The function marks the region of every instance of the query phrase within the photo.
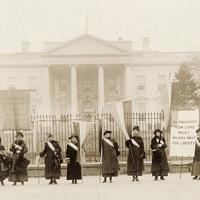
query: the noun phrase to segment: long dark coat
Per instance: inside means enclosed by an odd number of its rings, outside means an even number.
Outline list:
[[[151,171],[153,176],[167,176],[169,171],[169,167],[165,150],[167,147],[164,137],[160,136],[162,137],[153,136],[155,137],[151,140],[151,148],[153,153],[152,158],[152,162]],[[162,143],[164,144],[160,147],[157,145],[161,144]]]
[[[193,162],[192,175],[197,176],[195,175],[200,175],[200,138],[197,138],[197,140],[195,146],[195,152],[193,160]]]
[[[140,147],[135,146],[132,142],[131,139],[126,141],[126,147],[129,149],[128,153],[127,164],[127,174],[132,176],[136,175],[138,176],[142,176],[142,172],[144,169],[144,163],[143,161],[145,157],[144,145],[142,137],[138,136],[137,136],[130,137],[133,139],[138,143]]]
[[[6,152],[5,154],[5,147],[2,145],[0,145],[0,181],[2,181],[6,179],[8,177],[9,173],[9,168],[11,160],[10,154],[9,156]]]
[[[13,152],[12,159],[12,165],[9,174],[9,181],[12,182],[27,182],[28,180],[27,167],[29,163],[29,162],[24,156],[28,151],[28,149],[24,141],[22,140],[16,140],[12,145],[10,149],[11,152]],[[18,152],[15,146],[15,144],[19,145],[22,149],[20,153]]]
[[[113,146],[110,145],[103,140],[102,141],[102,171],[103,177],[108,177],[117,176],[118,174],[118,170],[120,169],[118,160],[119,150],[119,146],[117,142],[113,139],[112,138],[108,139],[113,143]]]
[[[40,153],[40,157],[44,157],[45,161],[45,178],[48,179],[59,179],[61,175],[61,165],[62,161],[61,152],[61,148],[58,142],[54,140],[50,142],[54,147],[56,151],[56,153],[55,154],[46,142],[45,145],[44,150]]]
[[[68,144],[67,147],[66,154],[66,158],[69,159],[69,164],[67,166],[67,180],[78,180],[82,179],[81,171],[80,158],[80,154],[79,150],[77,151]]]

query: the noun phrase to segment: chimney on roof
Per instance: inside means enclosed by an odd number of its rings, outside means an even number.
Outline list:
[[[29,49],[30,45],[28,41],[23,41],[22,44],[22,52],[24,53],[28,53],[29,51]]]
[[[149,37],[144,37],[143,40],[143,51],[146,52],[150,51],[150,42]]]

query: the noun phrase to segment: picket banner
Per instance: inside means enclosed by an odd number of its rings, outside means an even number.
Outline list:
[[[80,147],[82,147],[88,135],[93,132],[94,123],[92,122],[78,121],[74,121],[73,124],[74,129],[74,133],[78,135],[79,137],[80,143]]]
[[[171,127],[170,146],[170,156],[187,157],[192,157],[194,156],[196,137],[196,129],[198,128],[199,124],[199,110],[190,110],[186,111],[178,111],[177,114],[177,121],[175,121],[176,118],[173,119],[173,124],[177,126]]]
[[[161,84],[159,88],[160,91],[162,104],[164,109],[164,113],[165,117],[164,118],[164,122],[163,126],[166,128],[168,127],[170,115],[170,105],[169,96],[168,89],[166,84]]]
[[[107,103],[106,106],[106,111],[111,114],[111,115],[116,122],[118,126],[124,135],[126,139],[129,139],[130,138],[127,131],[124,118],[124,113],[123,102],[121,101],[115,101],[117,102]]]
[[[132,122],[133,106],[133,101],[131,100],[123,100],[122,103],[123,103],[124,117],[124,118],[126,129],[129,135],[131,135],[132,131]]]
[[[33,124],[33,148],[34,152],[38,154],[39,152],[39,132],[37,126],[38,128],[38,121],[36,120]]]

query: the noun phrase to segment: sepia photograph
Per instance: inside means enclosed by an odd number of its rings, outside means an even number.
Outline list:
[[[199,200],[200,196],[200,10],[200,0],[55,0],[0,0],[0,200],[116,200],[131,199],[142,200]]]

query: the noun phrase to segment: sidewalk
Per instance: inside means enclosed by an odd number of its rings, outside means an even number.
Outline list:
[[[40,183],[39,185],[36,178],[30,178],[28,183],[21,187],[21,183],[16,186],[12,186],[13,183],[5,182],[6,186],[0,188],[0,195],[1,199],[10,200],[81,200],[106,200],[108,199],[121,200],[129,199],[146,200],[200,200],[200,180],[194,181],[190,175],[191,174],[182,174],[182,179],[181,181],[178,174],[170,174],[165,181],[159,181],[157,182],[153,181],[153,177],[150,175],[145,175],[140,178],[140,182],[132,182],[130,177],[123,175],[117,176],[119,177],[113,179],[113,183],[111,185],[109,182],[105,184],[99,182],[99,177],[95,176],[90,176],[84,177],[83,184],[80,180],[78,185],[72,185],[71,182],[66,181],[64,177],[59,180],[57,185],[48,185],[48,181],[44,180],[44,178],[40,178]]]

